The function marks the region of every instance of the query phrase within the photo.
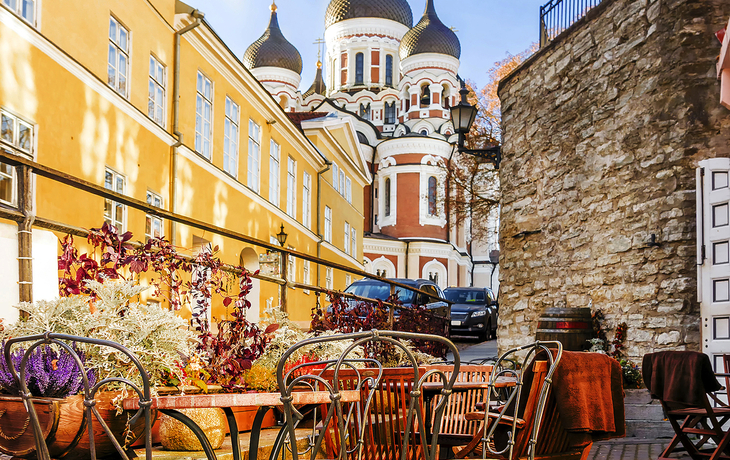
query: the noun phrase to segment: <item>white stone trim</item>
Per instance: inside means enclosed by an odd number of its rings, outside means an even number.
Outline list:
[[[448,285],[448,271],[446,267],[440,262],[434,259],[424,264],[421,275],[422,279],[429,279],[429,272],[434,272],[438,274],[438,284],[441,289],[445,289]]]
[[[380,212],[379,215],[379,226],[381,229],[388,226],[394,226],[397,222],[397,182],[398,176],[394,168],[396,167],[390,167],[385,169],[386,173],[378,172],[378,182],[379,194],[378,203]],[[385,216],[385,183],[388,178],[390,179],[391,188],[390,193],[390,216]]]
[[[378,269],[382,270],[386,270],[386,277],[391,278],[398,277],[397,268],[393,262],[389,259],[384,256],[382,256],[372,261],[371,267],[371,272],[369,273],[375,274]]]
[[[258,67],[250,70],[254,77],[261,82],[275,82],[280,84],[283,83],[292,87],[296,91],[301,82],[301,75],[291,70],[283,68],[270,66],[266,66],[264,67]]]
[[[405,154],[412,154],[416,152],[426,155],[431,155],[446,158],[450,156],[452,149],[452,145],[442,139],[427,137],[398,137],[380,143],[377,147],[378,158],[382,158]]]
[[[403,75],[407,75],[411,72],[423,69],[431,69],[446,70],[454,75],[458,74],[459,66],[459,59],[448,55],[437,53],[420,53],[407,57],[401,61],[401,71]]]

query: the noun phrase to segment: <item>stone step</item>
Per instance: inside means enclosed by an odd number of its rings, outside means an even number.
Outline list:
[[[649,420],[660,421],[665,418],[661,405],[657,404],[646,404],[642,405],[636,404],[625,404],[625,420]]]
[[[629,438],[631,437],[647,439],[652,439],[671,438],[674,433],[670,423],[667,421],[653,421],[631,420],[626,420],[626,437]]]

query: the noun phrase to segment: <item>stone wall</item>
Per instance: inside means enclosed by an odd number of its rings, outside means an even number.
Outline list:
[[[589,307],[605,311],[609,331],[622,321],[628,322],[627,344],[629,356],[635,358],[655,349],[699,349],[699,306],[696,297],[695,236],[695,169],[700,159],[730,155],[730,111],[721,107],[714,63],[721,47],[714,35],[730,17],[730,3],[726,0],[607,0],[501,82],[503,137],[503,160],[499,169],[502,188],[499,349],[534,340],[537,316],[544,307]],[[658,246],[647,245],[654,233]]]

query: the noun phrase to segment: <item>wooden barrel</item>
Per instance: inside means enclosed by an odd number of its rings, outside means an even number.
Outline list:
[[[544,310],[539,320],[536,335],[536,340],[545,341],[558,341],[562,343],[564,350],[577,351],[581,351],[590,348],[589,340],[593,337],[592,321],[590,308],[567,308],[551,307]]]

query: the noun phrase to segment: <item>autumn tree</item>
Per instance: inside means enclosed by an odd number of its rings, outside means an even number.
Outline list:
[[[472,240],[486,242],[490,223],[489,216],[498,204],[500,199],[499,181],[498,172],[491,163],[480,157],[465,153],[455,152],[445,165],[449,189],[445,199],[452,218],[451,226],[467,222],[471,223]],[[499,81],[514,70],[526,59],[537,50],[536,42],[528,49],[516,55],[509,55],[504,59],[495,63],[488,73],[489,77],[488,83],[482,88],[476,91],[474,81],[467,80],[466,85],[469,90],[468,99],[469,103],[476,106],[478,110],[475,121],[465,139],[465,147],[469,149],[480,149],[501,144],[501,119],[500,102],[497,92]]]

